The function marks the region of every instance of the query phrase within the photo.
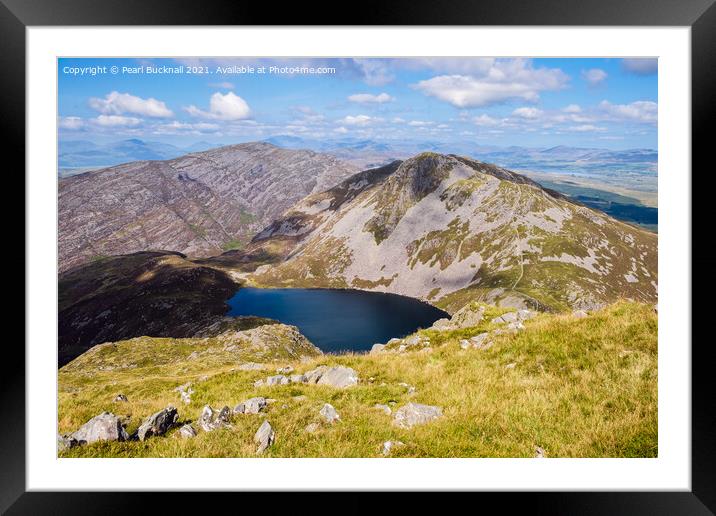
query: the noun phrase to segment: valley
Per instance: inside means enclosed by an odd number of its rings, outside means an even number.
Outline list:
[[[360,172],[343,163],[333,171],[333,157],[282,150],[265,143],[218,149],[172,161],[130,163],[61,180],[60,202],[72,199],[61,216],[61,256],[66,259],[59,275],[58,448],[60,457],[656,457],[657,234],[619,220],[519,173],[463,156],[425,152]],[[205,215],[201,240],[179,238],[198,212]],[[243,236],[238,248],[223,249],[213,225],[229,228],[224,237]],[[106,255],[72,251],[69,242],[85,242]],[[86,437],[108,421],[116,431],[96,440]],[[141,221],[143,239],[123,240],[136,219]],[[262,161],[280,159],[281,166],[269,169]],[[154,217],[157,208],[172,215]],[[229,204],[230,195],[246,204]],[[242,221],[235,210],[253,217]]]

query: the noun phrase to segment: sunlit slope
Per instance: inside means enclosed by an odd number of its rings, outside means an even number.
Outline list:
[[[491,321],[507,310],[471,303],[466,310],[484,310],[478,326],[450,330],[429,329],[390,345],[381,353],[365,355],[321,355],[285,325],[263,325],[255,338],[165,339],[143,338],[98,346],[59,370],[59,433],[69,433],[104,410],[122,417],[130,434],[151,414],[171,404],[178,408],[179,424],[190,423],[196,428],[203,406],[230,407],[258,395],[270,399],[267,407],[258,414],[232,416],[230,426],[182,440],[176,427],[164,435],[141,441],[95,443],[63,451],[62,456],[105,457],[255,457],[257,449],[252,437],[265,419],[275,429],[275,442],[262,455],[270,457],[381,457],[384,441],[404,442],[390,451],[393,457],[533,457],[539,447],[547,457],[655,457],[657,453],[657,318],[652,305],[620,302],[589,314],[541,314],[524,321],[524,330],[502,331],[505,326]],[[353,367],[359,377],[358,384],[344,389],[303,383],[254,387],[254,383],[289,365],[299,375],[320,365]],[[410,402],[440,407],[442,416],[430,422],[405,429],[392,424],[395,412]],[[328,425],[318,413],[327,402],[340,414],[340,421]],[[489,332],[490,345],[477,349],[463,344],[482,332]],[[191,403],[184,404],[176,387],[191,383]],[[126,395],[128,402],[113,402],[120,393]],[[392,416],[375,404],[390,407]],[[305,429],[315,423],[314,433]]]
[[[474,299],[502,306],[523,306],[545,310],[592,309],[622,298],[654,303],[657,296],[657,236],[574,202],[518,174],[494,166],[458,156],[424,153],[408,160],[355,175],[332,189],[307,197],[254,238],[251,249],[282,249],[285,261],[261,267],[248,279],[259,286],[310,286],[356,288],[397,293],[429,301],[452,312]]]

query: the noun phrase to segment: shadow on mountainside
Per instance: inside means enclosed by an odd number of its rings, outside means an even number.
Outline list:
[[[168,337],[182,338],[204,334],[213,329],[219,331],[232,323],[222,316],[229,310],[226,302],[240,287],[226,272],[191,262],[180,252],[149,251],[104,258],[61,274],[58,283],[58,365],[62,366],[96,344],[141,336]],[[259,325],[262,321],[238,320],[237,324]]]

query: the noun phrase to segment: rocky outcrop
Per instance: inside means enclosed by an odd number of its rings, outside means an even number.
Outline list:
[[[421,425],[437,419],[442,416],[442,410],[440,407],[421,404],[411,402],[405,405],[396,411],[394,415],[394,424],[399,427],[409,429],[416,425]]]
[[[274,443],[275,439],[275,433],[272,427],[268,421],[264,421],[259,428],[256,433],[254,437],[254,441],[258,446],[256,453],[259,454],[263,453],[266,449]]]
[[[189,424],[185,424],[179,429],[179,433],[180,437],[184,439],[188,439],[196,437],[197,433],[193,426]]]
[[[118,416],[108,412],[104,412],[96,416],[91,419],[77,430],[67,437],[74,440],[80,444],[87,444],[99,441],[125,441],[129,439],[129,436],[124,428],[122,421]]]
[[[153,414],[146,419],[140,426],[137,432],[137,438],[141,441],[153,436],[160,436],[164,434],[170,429],[174,427],[178,419],[178,414],[177,409],[172,406],[170,406]]]
[[[392,450],[395,448],[404,446],[404,443],[400,441],[387,441],[383,443],[382,449],[382,453],[385,457],[386,456],[390,455]]]
[[[351,368],[340,366],[326,368],[316,382],[319,385],[325,385],[337,388],[345,388],[353,386],[357,384],[359,380],[359,377],[357,372]]]
[[[515,312],[508,312],[501,315],[492,319],[491,322],[495,324],[512,323],[519,323],[532,318],[535,314],[531,311],[522,309]]]
[[[74,437],[69,436],[57,435],[57,451],[60,452],[66,451],[70,449],[80,445],[80,444]]]
[[[433,324],[432,329],[441,330],[451,330],[467,328],[478,326],[482,322],[484,314],[484,306],[471,303],[458,310],[450,319],[439,319]]]
[[[228,406],[224,406],[221,410],[215,411],[211,406],[207,405],[203,409],[199,421],[199,425],[204,431],[209,432],[221,428],[230,427],[231,411]]]
[[[237,405],[233,410],[234,413],[239,414],[257,414],[263,410],[267,406],[267,402],[266,398],[262,397],[253,397]]]
[[[340,420],[340,416],[334,407],[330,404],[326,403],[320,410],[319,413],[326,422],[330,424]]]
[[[191,396],[194,392],[191,386],[191,382],[178,386],[177,388],[173,389],[180,394],[181,401],[186,404],[191,403]]]
[[[359,382],[359,376],[357,372],[351,368],[340,366],[328,367],[330,366],[320,366],[303,374],[292,375],[288,377],[284,375],[276,375],[261,379],[253,383],[255,387],[279,385],[287,385],[291,383],[301,383],[323,385],[338,388],[346,388],[355,385]]]

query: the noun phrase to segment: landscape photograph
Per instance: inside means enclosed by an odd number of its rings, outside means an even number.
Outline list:
[[[57,58],[57,171],[57,238],[57,453],[59,458],[658,458],[658,61],[652,58],[350,57],[210,57],[154,58]]]

